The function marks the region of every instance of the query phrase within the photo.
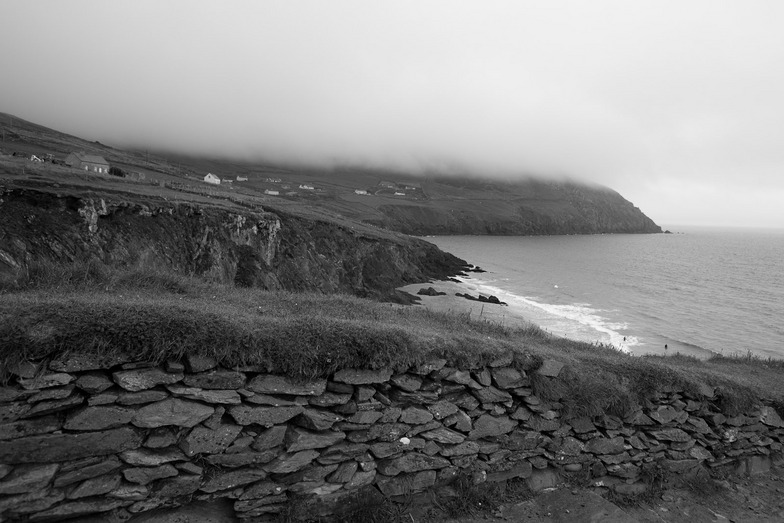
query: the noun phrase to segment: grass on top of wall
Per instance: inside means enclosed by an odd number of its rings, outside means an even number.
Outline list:
[[[259,365],[270,371],[300,377],[326,376],[341,368],[401,369],[443,356],[456,366],[477,367],[517,347],[521,337],[542,338],[548,336],[535,326],[514,333],[509,329],[484,322],[466,323],[465,318],[370,301],[351,296],[266,291],[228,287],[162,271],[145,269],[109,270],[98,264],[85,264],[70,268],[37,266],[0,293],[0,368],[8,370],[20,360],[49,358],[72,352],[106,355],[127,353],[135,358],[156,361],[179,359],[187,353],[213,356],[228,366]],[[528,370],[541,362],[521,354],[517,363]]]
[[[300,378],[324,377],[342,368],[390,368],[401,371],[436,358],[445,358],[450,366],[477,369],[512,351],[517,368],[532,372],[548,357],[567,364],[557,380],[530,372],[535,392],[545,399],[562,402],[567,417],[630,413],[654,392],[670,389],[687,390],[699,397],[702,383],[718,388],[717,405],[729,414],[743,412],[763,397],[784,406],[784,362],[749,357],[721,358],[705,361],[680,356],[660,357],[633,357],[606,346],[553,337],[532,324],[521,329],[470,319],[467,314],[434,312],[418,307],[404,307],[347,296],[265,291],[224,286],[153,268],[110,269],[95,263],[69,266],[39,263],[24,273],[0,281],[0,379],[7,380],[10,372],[20,361],[53,358],[74,352],[105,356],[128,354],[134,359],[161,362],[193,353],[215,357],[228,367],[255,365],[269,372]]]

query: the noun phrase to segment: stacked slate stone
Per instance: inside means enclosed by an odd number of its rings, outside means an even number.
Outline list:
[[[442,359],[397,374],[390,370],[341,370],[328,378],[302,382],[250,368],[226,369],[210,358],[193,357],[159,366],[74,356],[56,362],[20,364],[10,385],[0,389],[0,518],[23,521],[54,521],[76,516],[111,512],[118,518],[197,500],[231,499],[238,517],[256,522],[286,510],[291,500],[319,499],[313,509],[324,515],[354,494],[368,490],[388,496],[406,495],[447,483],[464,472],[476,482],[526,478],[534,490],[555,483],[559,473],[583,471],[600,484],[624,493],[645,488],[638,478],[651,466],[683,473],[705,463],[717,466],[751,456],[742,466],[761,467],[770,452],[782,449],[784,425],[774,409],[766,405],[744,415],[727,418],[712,406],[710,388],[695,396],[665,390],[624,420],[611,416],[562,420],[560,403],[544,401],[535,395],[525,369],[511,352],[482,369],[458,370]],[[543,380],[557,380],[563,364],[548,359],[537,371]]]

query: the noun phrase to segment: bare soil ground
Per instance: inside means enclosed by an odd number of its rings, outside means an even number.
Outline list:
[[[784,468],[778,467],[765,474],[717,479],[665,489],[656,495],[644,500],[611,501],[600,489],[574,489],[564,486],[540,494],[532,499],[518,503],[507,503],[491,513],[478,513],[474,516],[439,520],[451,523],[531,522],[552,523],[612,522],[665,523],[751,523],[784,522]]]

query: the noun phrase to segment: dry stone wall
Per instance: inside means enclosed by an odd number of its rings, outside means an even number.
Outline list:
[[[195,356],[157,366],[128,361],[102,361],[77,355],[62,360],[19,365],[9,386],[0,388],[0,518],[9,521],[55,521],[75,516],[102,513],[124,519],[139,513],[198,500],[231,499],[238,517],[255,522],[284,511],[291,500],[319,500],[313,509],[327,513],[361,491],[392,496],[421,491],[468,473],[476,482],[526,478],[534,489],[550,484],[558,473],[580,471],[597,483],[627,494],[641,488],[640,478],[655,467],[681,474],[704,465],[716,466],[736,462],[755,467],[784,444],[784,424],[774,408],[763,405],[753,412],[728,418],[714,407],[710,387],[693,397],[678,391],[663,391],[625,419],[609,416],[562,420],[562,405],[536,397],[528,374],[508,354],[485,368],[469,370],[450,368],[443,359],[397,373],[390,370],[341,370],[328,378],[304,382],[269,374],[258,368],[223,369],[212,359]],[[563,365],[545,360],[536,379],[556,379]]]

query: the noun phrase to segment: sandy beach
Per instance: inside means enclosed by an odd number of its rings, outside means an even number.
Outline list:
[[[490,296],[469,279],[460,283],[448,281],[412,284],[398,289],[418,296],[421,300],[417,305],[434,311],[445,312],[463,313],[470,312],[470,318],[476,320],[484,320],[511,327],[524,327],[533,323],[539,325],[534,318],[527,317],[518,307],[494,304],[470,300],[456,295],[455,293]],[[711,355],[708,351],[686,347],[679,347],[670,354],[682,354],[691,356],[701,359],[705,359]],[[647,353],[662,354],[658,350],[647,350],[643,347],[627,347],[622,344],[617,347],[622,351],[635,355],[642,355]],[[431,287],[447,294],[442,296],[416,295],[420,289]],[[499,299],[503,301],[504,297],[499,295]],[[564,334],[552,333],[558,336]]]
[[[531,323],[530,321],[512,307],[501,305],[470,300],[454,295],[458,293],[466,293],[476,297],[480,294],[470,282],[457,283],[450,281],[439,281],[431,283],[419,283],[398,288],[401,290],[418,296],[421,300],[417,306],[425,307],[430,310],[441,312],[470,313],[470,318],[474,320],[484,320],[506,326],[513,326],[524,327]],[[433,287],[437,292],[445,292],[447,295],[439,296],[416,295],[419,289]]]

